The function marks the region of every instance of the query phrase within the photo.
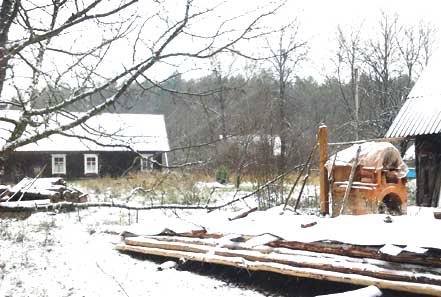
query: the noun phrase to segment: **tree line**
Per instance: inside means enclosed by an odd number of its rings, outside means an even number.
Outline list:
[[[308,42],[298,38],[299,23],[293,23],[279,31],[275,43],[268,43],[269,53],[265,59],[256,61],[245,71],[232,71],[233,63],[210,59],[211,73],[199,78],[185,79],[179,72],[160,83],[147,80],[133,86],[111,109],[122,112],[149,113],[164,113],[172,148],[181,148],[172,152],[175,162],[186,162],[197,159],[204,160],[213,170],[223,164],[233,172],[279,174],[289,167],[302,163],[308,155],[315,142],[317,127],[324,122],[331,130],[331,141],[339,142],[383,137],[422,70],[427,65],[434,50],[436,29],[432,24],[422,22],[411,26],[402,25],[397,15],[382,13],[374,30],[361,26],[348,28],[338,27],[335,33],[336,48],[332,52],[329,71],[324,79],[318,80],[312,76],[302,78],[299,65],[308,63]],[[358,96],[358,107],[355,100]]]
[[[342,141],[383,136],[413,85],[433,53],[437,29],[430,23],[405,24],[396,14],[380,13],[377,22],[336,28],[327,68],[325,77],[304,77],[301,70],[309,64],[310,44],[302,33],[302,24],[296,19],[280,27],[270,29],[260,24],[267,18],[277,15],[284,3],[275,3],[234,17],[214,18],[220,20],[207,34],[200,23],[216,14],[217,6],[203,8],[188,0],[173,15],[167,1],[152,1],[146,16],[136,0],[110,4],[102,0],[86,1],[54,0],[38,3],[16,0],[4,0],[0,9],[0,102],[5,108],[22,110],[20,118],[10,119],[0,116],[0,120],[12,125],[3,147],[5,152],[82,124],[90,117],[104,111],[164,114],[172,149],[169,156],[178,164],[200,159],[211,170],[224,166],[238,176],[242,173],[280,174],[305,160],[314,144],[317,125],[324,123],[330,127],[332,141]],[[166,79],[158,81],[150,74],[164,65],[175,66],[177,58],[185,60],[206,61],[209,69],[205,76],[190,79],[176,66],[175,72]],[[127,63],[110,74],[102,72],[102,65],[113,48],[122,42],[131,44],[130,51],[123,53]],[[54,122],[57,114],[67,114],[72,111],[86,111],[84,115],[64,125]],[[86,38],[86,32],[102,32],[100,38],[89,43],[67,43],[68,38],[79,40]],[[182,41],[192,42],[188,49],[172,46]],[[243,45],[254,41],[258,50],[254,51]],[[4,89],[8,86],[15,90],[13,95],[5,95]]]

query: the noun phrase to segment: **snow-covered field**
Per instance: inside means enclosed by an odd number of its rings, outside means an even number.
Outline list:
[[[79,212],[79,218],[77,213],[57,214],[37,213],[25,220],[1,220],[0,259],[0,296],[108,296],[266,296],[250,289],[243,289],[220,280],[190,272],[173,269],[158,271],[158,263],[137,259],[114,250],[114,245],[120,241],[120,237],[116,234],[127,222],[127,211],[103,209],[92,209]],[[160,212],[142,212],[142,216],[163,216]],[[173,214],[169,213],[165,217]]]
[[[386,223],[384,219],[386,215],[355,216],[344,216],[335,219],[318,217],[311,215],[296,215],[291,211],[283,211],[282,207],[277,207],[264,211],[255,212],[242,219],[232,221],[228,219],[258,204],[256,200],[250,198],[245,201],[240,201],[231,208],[208,213],[204,210],[182,211],[145,210],[138,213],[139,223],[135,224],[136,212],[122,209],[95,208],[69,213],[37,213],[24,220],[12,219],[0,219],[0,296],[175,296],[268,296],[268,294],[231,284],[221,280],[191,272],[173,269],[158,270],[159,263],[139,259],[120,253],[113,248],[120,240],[119,232],[127,230],[140,234],[157,234],[165,228],[169,228],[177,232],[205,228],[210,232],[253,234],[271,233],[287,239],[310,241],[337,238],[342,241],[375,240],[375,244],[397,244],[396,239],[410,239],[399,243],[414,248],[441,245],[437,238],[425,237],[419,228],[426,226],[432,230],[441,228],[441,220],[435,220],[430,209],[410,208],[410,216],[394,217],[392,223]],[[224,202],[237,196],[234,190],[223,189],[216,202]],[[304,229],[299,225],[312,222],[316,223],[313,227]],[[406,235],[399,233],[403,226],[406,227]],[[412,236],[420,236],[411,241]],[[423,242],[423,246],[417,244]]]

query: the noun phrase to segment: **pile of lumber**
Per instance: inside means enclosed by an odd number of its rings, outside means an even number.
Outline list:
[[[313,243],[287,242],[272,234],[263,234],[259,236],[246,236],[215,234],[208,234],[203,230],[182,234],[178,234],[171,232],[153,236],[138,236],[129,233],[123,234],[123,242],[115,247],[120,251],[176,258],[181,258],[193,261],[226,265],[246,269],[252,271],[262,271],[273,272],[291,276],[347,283],[363,286],[375,286],[379,288],[437,296],[441,296],[441,259],[439,251],[430,250],[423,255],[406,252],[395,256],[379,253],[381,247],[363,246],[354,246],[345,244],[317,242]]]
[[[51,203],[54,203],[62,201],[74,202],[78,203],[87,201],[87,195],[72,187],[67,185],[63,179],[59,177],[49,178],[30,178],[26,177],[13,187],[8,187],[3,190],[0,195],[0,202],[26,201],[33,200],[44,200],[49,199]]]

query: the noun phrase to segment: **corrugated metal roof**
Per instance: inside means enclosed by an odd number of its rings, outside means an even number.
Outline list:
[[[431,59],[430,64],[426,68],[411,91],[406,101],[397,115],[385,136],[386,138],[405,137],[441,133],[441,85],[439,73],[441,68],[441,51]]]
[[[425,96],[423,97],[416,97],[407,99],[384,137],[390,138],[401,137],[409,137],[421,135],[441,133],[441,96]]]

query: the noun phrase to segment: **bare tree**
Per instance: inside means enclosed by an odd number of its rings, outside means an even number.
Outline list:
[[[396,15],[391,16],[382,11],[379,23],[379,33],[378,38],[372,38],[368,40],[364,52],[364,60],[372,74],[377,86],[377,94],[379,107],[383,110],[387,110],[392,106],[397,106],[396,98],[391,97],[391,80],[394,71],[397,71],[398,51],[397,41],[398,25],[398,16]]]
[[[289,85],[295,77],[295,72],[299,63],[305,60],[308,53],[307,42],[301,39],[299,35],[299,24],[297,20],[280,30],[279,39],[274,47],[267,38],[267,45],[272,56],[268,59],[270,63],[278,84],[277,99],[278,112],[279,134],[281,145],[279,164],[279,174],[284,171],[285,167],[288,148],[288,140],[290,124],[286,113],[287,111],[287,106],[288,96],[287,92]]]
[[[407,96],[412,86],[416,75],[418,75],[422,67],[426,66],[432,53],[434,40],[433,35],[435,31],[434,27],[427,23],[420,22],[419,27],[409,26],[402,28],[402,33],[397,38],[397,43],[400,54],[401,60],[404,66],[407,76],[407,80],[405,96]]]
[[[337,34],[336,39],[338,44],[338,48],[335,59],[333,60],[336,70],[336,75],[339,86],[342,103],[353,122],[359,117],[354,114],[359,112],[355,105],[357,75],[358,71],[361,67],[363,62],[362,55],[362,45],[361,32],[362,26],[360,25],[357,29],[351,30],[349,33],[345,32],[341,26],[337,26]],[[358,136],[358,122],[354,125],[355,133]],[[350,88],[348,93],[347,86],[347,77],[350,77],[349,84]]]
[[[436,37],[438,30],[433,24],[429,23],[420,22],[420,26],[419,33],[422,37],[422,55],[421,61],[422,67],[423,67],[427,66],[435,48],[435,44],[437,40]]]
[[[13,119],[0,115],[0,121],[8,123],[10,127],[1,135],[4,141],[3,153],[52,135],[61,133],[83,123],[117,102],[131,85],[150,79],[150,74],[161,66],[177,67],[182,61],[206,59],[226,51],[239,52],[241,40],[249,41],[261,36],[260,23],[279,9],[281,4],[273,4],[244,13],[219,20],[215,26],[204,27],[201,22],[215,12],[220,6],[201,8],[191,0],[185,1],[179,9],[166,1],[152,1],[139,3],[135,0],[110,1],[100,0],[47,0],[37,1],[3,0],[0,13],[0,90],[1,102],[7,108],[20,110],[20,116]],[[57,115],[66,113],[69,108],[94,96],[111,92],[101,103],[90,106],[86,112],[63,123],[56,121]],[[41,109],[34,106],[44,86],[50,86],[54,91],[61,87],[70,92],[53,94],[54,99]],[[112,64],[112,70],[108,72],[109,62],[116,56],[123,57],[122,62]]]

